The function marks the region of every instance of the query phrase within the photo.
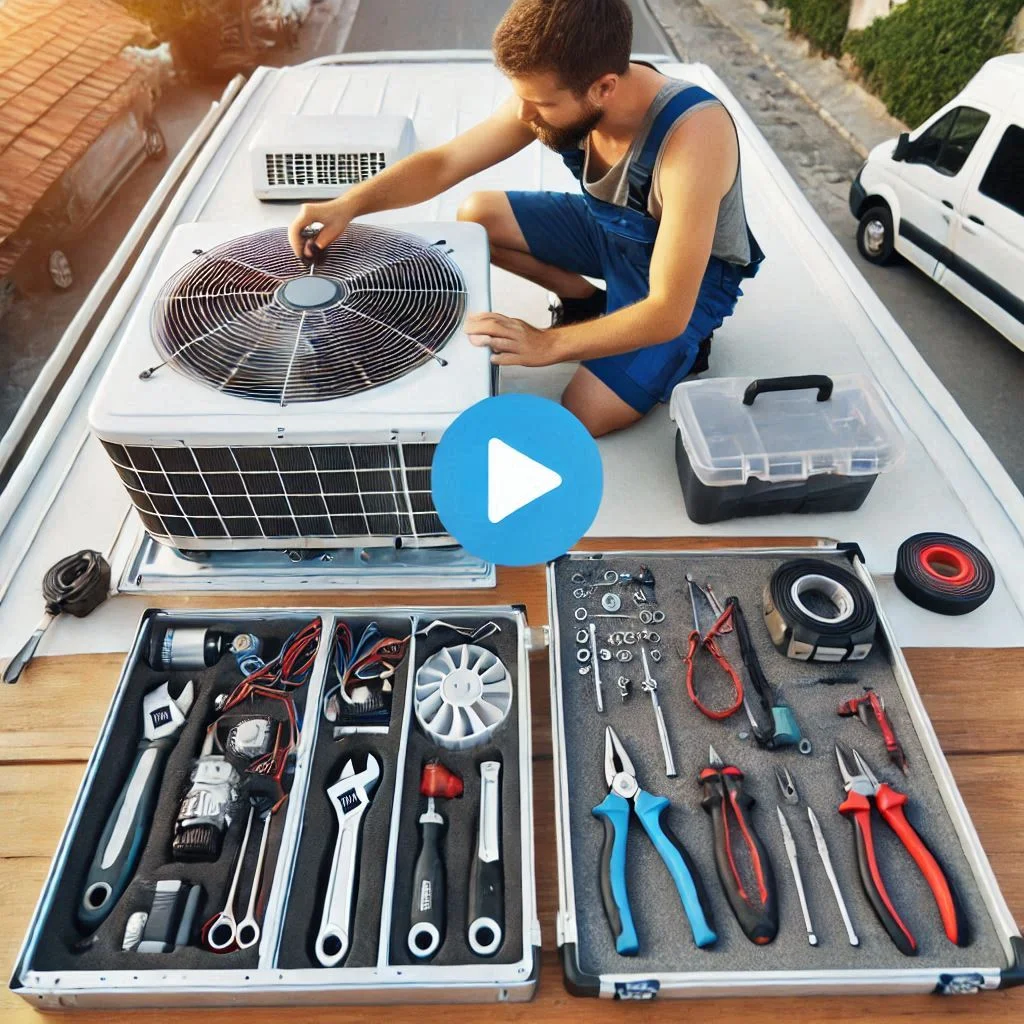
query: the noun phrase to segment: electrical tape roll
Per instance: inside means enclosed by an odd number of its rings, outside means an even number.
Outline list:
[[[796,559],[782,564],[773,574],[764,591],[764,617],[773,643],[780,652],[795,660],[827,662],[857,661],[866,658],[872,648],[877,622],[874,602],[866,586],[851,572],[828,562],[814,559]],[[822,615],[810,608],[802,597],[809,592],[823,593],[834,606],[835,615]]]
[[[903,542],[898,550],[894,581],[902,593],[914,603],[928,610],[945,615],[964,615],[976,609],[986,602],[993,592],[995,579],[992,564],[977,547],[958,537],[946,533],[926,532],[912,536]]]

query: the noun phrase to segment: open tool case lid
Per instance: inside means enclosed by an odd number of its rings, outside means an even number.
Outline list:
[[[143,1007],[528,1000],[536,987],[540,940],[535,888],[528,650],[533,636],[519,607],[390,607],[150,611],[143,614],[13,972],[11,989],[39,1008]],[[218,955],[192,945],[165,954],[117,953],[110,937],[84,952],[71,952],[72,918],[97,831],[124,779],[136,745],[141,695],[170,675],[175,681],[196,676],[197,709],[231,676],[229,689],[240,677],[228,656],[206,671],[153,671],[144,659],[156,626],[198,626],[284,638],[298,626],[320,617],[322,637],[300,711],[304,717],[290,795],[272,832],[264,878],[266,904],[259,943],[251,949]],[[433,631],[421,637],[416,628],[439,619],[469,627],[492,620],[502,628],[479,643],[502,660],[513,684],[510,712],[484,746],[452,752],[431,744],[416,724],[412,696],[417,669],[442,646],[469,641]],[[375,620],[394,637],[403,625],[413,635],[395,678],[387,735],[351,735],[338,744],[320,708],[334,677],[329,667],[336,623],[343,620],[355,629]],[[323,907],[322,881],[333,857],[338,826],[324,788],[338,777],[343,761],[374,750],[381,763],[381,776],[362,824],[359,876],[350,950],[341,966],[322,968],[313,953]],[[448,928],[446,940],[432,961],[414,962],[406,948],[413,865],[418,843],[417,817],[426,805],[417,792],[423,762],[438,757],[464,778],[464,798],[447,802]],[[501,759],[501,854],[504,873],[505,938],[488,960],[470,956],[465,942],[467,879],[476,848],[480,760]],[[167,862],[173,817],[206,719],[181,735],[187,749],[170,753],[165,772],[174,784],[162,786],[150,834],[159,848],[154,856],[144,849],[135,877],[108,919],[118,944],[129,912],[140,909],[155,879],[187,876],[196,867]],[[221,908],[226,888],[219,878],[209,880],[200,922]],[[249,844],[243,876],[248,881],[257,843]],[[224,850],[245,822],[235,821],[224,840]],[[244,897],[235,898],[236,919],[244,913]]]
[[[1024,943],[1004,900],[911,676],[880,606],[875,647],[865,660],[835,664],[792,661],[774,649],[763,619],[762,593],[775,568],[793,558],[815,558],[851,569],[878,603],[872,581],[854,546],[770,549],[571,553],[549,565],[548,578],[559,898],[557,933],[567,987],[573,994],[620,998],[747,996],[817,994],[975,991],[1024,983]],[[780,700],[790,705],[813,753],[804,757],[793,747],[770,751],[755,747],[743,709],[721,722],[701,715],[686,694],[684,656],[692,620],[685,573],[712,584],[719,601],[738,596],[765,674]],[[633,821],[627,847],[625,880],[640,946],[637,956],[619,956],[604,912],[598,877],[604,830],[591,811],[609,794],[603,768],[605,726],[611,724],[632,760],[640,788],[671,801],[663,819],[693,858],[707,892],[717,944],[697,949],[678,895],[647,834]],[[918,941],[919,955],[907,958],[897,950],[874,915],[859,883],[851,825],[837,811],[845,795],[833,752],[836,740],[860,750],[878,777],[909,797],[907,815],[942,863],[964,905],[972,941],[961,949],[945,937],[930,890],[898,840],[875,814],[874,838],[886,886]],[[576,572],[597,581],[607,569],[634,574],[644,565],[654,573],[657,605],[667,616],[658,627],[663,660],[652,665],[678,775],[668,779],[651,701],[638,684],[643,678],[638,646],[632,663],[603,662],[604,713],[597,712],[593,675],[580,676],[576,653],[579,606],[600,614],[601,589],[589,600],[573,596]],[[701,806],[698,773],[708,765],[708,746],[745,773],[744,791],[755,799],[752,822],[768,850],[778,888],[781,926],[773,943],[757,946],[745,938],[723,894],[715,869],[711,823]],[[878,727],[837,715],[838,704],[867,686],[879,691],[910,763],[906,777],[889,762]],[[815,844],[805,809],[810,805],[819,819],[860,946],[851,947]],[[782,806],[793,834],[818,946],[810,947],[775,806]],[[726,684],[705,652],[697,660],[697,687],[728,703]],[[790,768],[801,800],[797,808],[781,801],[774,766]],[[736,640],[729,635],[720,644],[750,690]],[[622,702],[615,682],[624,671],[634,682],[628,701]],[[821,685],[816,678],[857,676],[854,685]],[[638,612],[627,588],[620,587],[623,614]],[[617,630],[644,628],[600,618]]]

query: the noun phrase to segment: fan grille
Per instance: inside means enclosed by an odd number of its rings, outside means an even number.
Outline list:
[[[323,260],[309,268],[294,256],[285,229],[272,229],[231,240],[199,256],[166,282],[153,306],[152,334],[165,361],[201,384],[235,396],[280,404],[329,400],[363,392],[399,378],[433,358],[444,364],[438,354],[460,325],[466,309],[466,287],[460,271],[440,240],[431,244],[412,234],[379,227],[355,224],[324,250]]]
[[[402,538],[410,541],[447,536],[432,504],[430,470],[435,445],[427,443],[264,447],[155,447],[122,445],[104,441],[104,447],[149,533],[159,538],[192,544],[196,539],[275,540],[290,538]]]

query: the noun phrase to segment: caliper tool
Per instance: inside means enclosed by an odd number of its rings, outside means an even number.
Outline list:
[[[810,742],[803,739],[791,708],[777,699],[765,675],[751,638],[747,622],[738,599],[734,596],[727,599],[725,610],[730,611],[740,648],[741,656],[748,678],[766,718],[770,725],[764,727],[755,715],[748,698],[743,696],[743,704],[751,725],[751,730],[757,744],[770,750],[785,746],[798,745],[801,753],[811,753]]]
[[[432,956],[444,941],[446,926],[446,870],[442,850],[442,843],[447,824],[445,818],[435,808],[435,799],[452,799],[461,797],[464,789],[462,779],[438,761],[430,761],[423,766],[419,793],[427,798],[427,808],[418,820],[420,828],[420,846],[414,868],[409,932],[407,938],[407,946],[411,955],[420,959]]]
[[[135,871],[151,824],[167,756],[177,743],[195,699],[194,682],[188,681],[176,698],[171,696],[167,681],[144,695],[142,703],[142,738],[139,742],[134,762],[108,818],[86,877],[84,893],[77,911],[78,924],[89,934],[103,922],[125,890]]]
[[[711,815],[717,873],[728,901],[745,935],[755,944],[767,944],[775,938],[778,930],[778,906],[775,878],[767,851],[749,817],[754,801],[743,789],[743,774],[736,766],[725,765],[712,746],[709,751],[709,766],[701,771],[699,779],[703,791],[702,806]],[[749,893],[735,856],[732,834],[734,824],[748,849],[750,874],[756,883],[756,893]]]
[[[343,960],[350,947],[352,920],[357,890],[361,829],[364,816],[380,777],[380,765],[374,754],[366,753],[365,767],[357,772],[353,759],[346,761],[338,780],[327,789],[327,796],[337,815],[339,828],[326,891],[322,919],[315,946],[318,963],[326,967],[333,967]]]
[[[818,851],[835,896],[848,936],[849,943],[853,946],[859,946],[859,939],[854,929],[833,867],[825,838],[819,822],[812,808],[808,804],[807,811]]]
[[[662,821],[663,812],[670,806],[667,798],[650,794],[639,787],[632,762],[614,730],[609,725],[605,732],[604,770],[610,793],[592,811],[604,824],[604,840],[601,857],[600,880],[604,909],[620,956],[636,955],[640,948],[632,916],[627,889],[627,847],[631,802],[639,820],[666,867],[676,887],[697,946],[706,947],[718,940],[711,921],[710,906],[696,867],[679,841]]]
[[[839,808],[840,813],[849,818],[854,826],[859,874],[866,894],[881,923],[898,949],[907,956],[916,955],[918,950],[915,938],[899,916],[886,889],[877,861],[872,826],[871,810],[873,805],[910,854],[925,878],[935,899],[947,938],[958,946],[968,945],[967,927],[958,899],[939,863],[906,818],[903,808],[909,799],[884,782],[880,783],[857,750],[851,750],[854,767],[853,771],[837,743],[836,757],[848,796]]]
[[[780,806],[777,806],[777,812],[784,843],[796,886],[809,944],[816,947],[818,941],[812,925],[800,868],[796,844],[787,820]],[[776,767],[775,772],[783,800],[790,805],[797,805],[800,799],[788,768],[780,769]]]
[[[688,648],[684,659],[686,666],[686,687],[691,700],[704,715],[714,720],[722,720],[730,716],[742,706],[744,698],[742,681],[718,645],[716,640],[730,624],[733,614],[733,605],[728,602],[723,612],[718,617],[706,635],[701,634],[696,593],[704,594],[688,572],[686,576],[693,618],[693,628],[688,637]],[[725,674],[731,683],[735,696],[733,703],[725,709],[717,710],[709,708],[702,703],[697,694],[695,678],[696,672],[696,658],[701,649],[706,650]]]
[[[884,698],[873,689],[866,688],[865,695],[851,698],[841,703],[838,708],[838,714],[842,717],[851,717],[856,715],[865,726],[871,725],[869,715],[873,715],[879,726],[891,761],[905,774],[907,773],[907,759],[901,745],[898,741],[893,727],[885,710]]]

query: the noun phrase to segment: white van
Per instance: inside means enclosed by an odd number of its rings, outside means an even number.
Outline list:
[[[857,237],[859,251],[870,263],[885,264],[898,252],[941,284],[1020,348],[1024,349],[1024,54],[1011,54],[990,59],[961,92],[914,131],[874,147],[852,184],[849,199],[851,212],[859,221]]]

